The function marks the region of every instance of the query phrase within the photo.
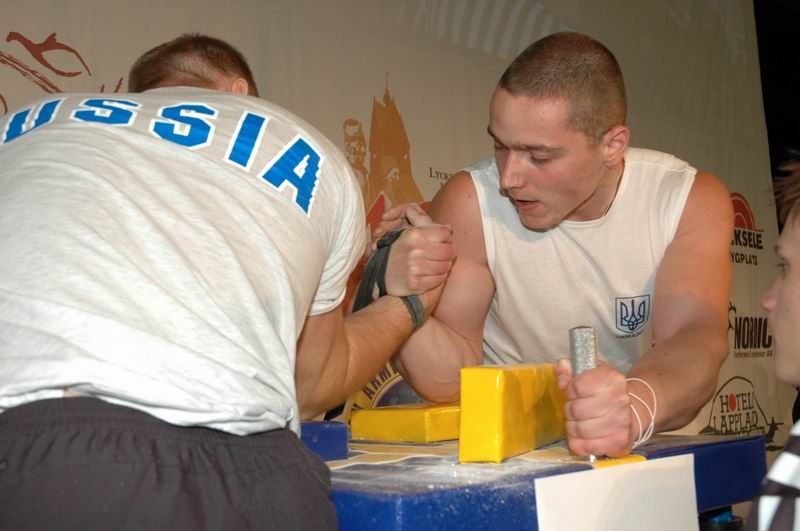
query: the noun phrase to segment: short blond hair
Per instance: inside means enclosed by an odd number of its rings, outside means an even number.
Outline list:
[[[136,60],[129,73],[128,80],[128,92],[140,92],[158,87],[179,85],[214,89],[219,86],[221,79],[225,77],[244,78],[248,84],[248,95],[258,96],[258,90],[248,63],[241,52],[226,42],[216,38],[198,34],[185,34],[153,48],[146,52]]]
[[[616,125],[625,125],[627,101],[623,77],[620,66],[611,51],[598,41],[584,34],[572,32],[559,32],[540,39],[529,46],[512,61],[499,81],[499,87],[516,97],[520,96],[545,99],[554,98],[565,98],[570,104],[568,120],[570,126],[584,134],[595,143],[599,143],[606,132]]]

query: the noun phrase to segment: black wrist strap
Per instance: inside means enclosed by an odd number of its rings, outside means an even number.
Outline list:
[[[401,299],[406,306],[412,318],[413,330],[417,330],[424,320],[425,316],[424,307],[420,299],[417,295],[410,295],[406,296],[402,296]]]
[[[404,229],[398,229],[385,234],[377,243],[377,248],[365,266],[354,298],[353,311],[356,311],[364,307],[374,300],[374,292],[377,287],[379,297],[386,295],[385,277],[390,247],[400,236]],[[424,319],[424,307],[418,296],[414,295],[400,297],[411,315],[414,331],[418,328]]]

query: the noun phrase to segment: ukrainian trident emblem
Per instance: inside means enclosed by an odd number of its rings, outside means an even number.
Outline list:
[[[650,307],[650,295],[643,295],[634,297],[616,298],[616,328],[624,333],[632,334],[643,328],[649,319]]]

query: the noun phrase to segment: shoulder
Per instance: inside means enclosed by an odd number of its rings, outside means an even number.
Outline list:
[[[723,199],[728,202],[730,196],[727,188],[720,178],[708,172],[698,170],[696,173],[690,196],[712,200],[716,200]]]
[[[729,192],[725,184],[716,176],[710,173],[703,171],[697,171],[687,201],[686,209],[697,209],[708,214],[715,213],[721,215],[729,214],[732,218],[732,205]]]
[[[733,229],[733,208],[729,193],[724,183],[716,176],[708,172],[698,171],[695,176],[678,226],[678,233],[685,235],[691,233],[703,234],[708,237],[713,234],[719,234],[719,240],[723,246],[729,244]]]
[[[670,190],[688,189],[684,211],[695,209],[706,210],[712,208],[718,208],[724,211],[731,209],[729,193],[724,183],[716,176],[708,172],[697,170],[687,162],[670,154],[658,151],[640,148],[629,148],[626,158],[626,164],[632,168],[632,174],[640,178],[643,186],[654,186],[653,178],[656,178],[656,189],[659,196],[666,197]]]
[[[440,223],[453,223],[455,220],[470,216],[471,211],[478,212],[478,203],[476,186],[469,171],[463,170],[454,174],[435,195],[430,204],[430,214],[433,220]]]
[[[434,222],[450,225],[453,230],[453,240],[461,259],[482,262],[486,261],[485,255],[483,227],[476,187],[469,172],[464,170],[453,175],[434,197],[430,204],[429,213]]]
[[[443,186],[435,196],[431,203],[431,208],[442,209],[449,209],[453,207],[462,207],[472,208],[479,213],[479,205],[478,196],[481,188],[491,187],[490,182],[499,179],[494,157],[486,157],[454,174]]]
[[[462,170],[458,173],[465,173],[474,180],[479,182],[489,180],[493,181],[499,179],[499,174],[493,155],[480,160]]]
[[[677,183],[693,177],[698,172],[691,164],[671,154],[659,151],[643,148],[631,148],[627,150],[625,157],[626,168],[630,168],[631,173],[649,182],[656,178],[659,182]]]

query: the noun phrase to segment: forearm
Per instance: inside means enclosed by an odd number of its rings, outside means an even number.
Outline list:
[[[350,395],[361,387],[382,368],[412,332],[411,318],[403,302],[398,297],[384,296],[362,309],[343,318],[339,311],[338,321],[329,320],[321,325],[330,329],[321,331],[317,322],[307,323],[299,342],[296,375],[297,398],[303,420],[312,418],[344,402]],[[331,337],[329,344],[319,344],[320,338]]]
[[[712,397],[717,384],[718,372],[728,353],[728,346],[725,326],[696,323],[687,326],[677,333],[661,342],[657,341],[628,374],[628,378],[638,378],[644,380],[652,387],[657,399],[657,413],[655,421],[655,433],[682,428],[694,419],[701,409]],[[640,397],[652,406],[651,392],[639,382],[629,381],[629,391]],[[644,423],[649,422],[649,414],[638,400],[632,399],[631,403]]]
[[[403,376],[419,395],[433,403],[446,403],[458,401],[460,396],[460,371],[463,367],[481,364],[483,355],[481,342],[474,343],[456,333],[434,317],[430,317],[414,335],[405,342],[395,360],[395,365]]]

